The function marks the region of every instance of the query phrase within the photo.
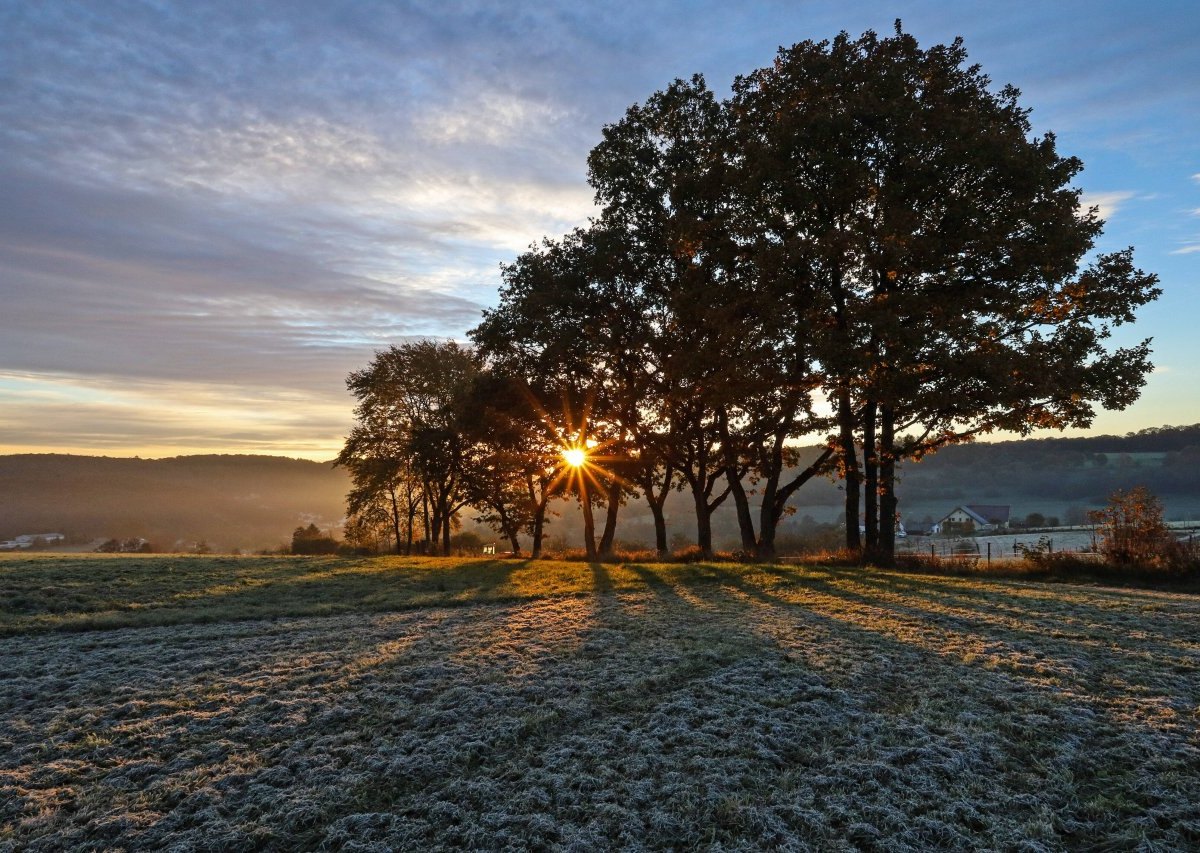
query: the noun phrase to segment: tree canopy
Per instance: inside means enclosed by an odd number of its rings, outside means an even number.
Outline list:
[[[727,499],[736,508],[744,553],[772,558],[775,530],[795,491],[814,477],[834,472],[844,478],[846,546],[890,561],[897,513],[896,463],[997,430],[1019,432],[1090,425],[1098,407],[1123,408],[1135,400],[1150,368],[1149,341],[1110,350],[1111,332],[1159,294],[1156,277],[1135,268],[1131,250],[1094,252],[1103,224],[1096,210],[1081,209],[1078,158],[1060,155],[1054,135],[1035,136],[1016,88],[995,88],[958,41],[924,49],[897,24],[891,37],[868,33],[782,47],[771,64],[734,80],[731,96],[721,101],[700,76],[674,82],[607,127],[587,162],[600,214],[585,227],[535,245],[503,268],[499,303],[470,334],[476,350],[437,354],[438,375],[449,390],[468,386],[481,371],[502,387],[520,388],[526,417],[492,407],[492,450],[473,455],[464,448],[481,444],[443,416],[457,409],[426,384],[420,345],[380,355],[371,370],[350,377],[361,423],[403,424],[398,440],[434,511],[434,526],[446,536],[456,500],[471,500],[509,533],[538,519],[535,479],[543,499],[561,478],[553,456],[566,439],[604,446],[608,465],[597,468],[591,495],[581,497],[589,523],[593,499],[607,507],[603,543],[611,544],[619,505],[634,493],[644,496],[655,516],[658,548],[667,547],[662,500],[675,487],[692,492],[700,550],[712,553],[710,514]],[[457,488],[465,464],[477,465],[469,481],[530,498],[523,510],[511,512],[481,493],[461,499]],[[826,454],[797,471],[795,448],[806,436],[827,442]],[[350,436],[345,462],[369,458],[360,446]],[[539,448],[531,455],[499,451],[501,447]]]

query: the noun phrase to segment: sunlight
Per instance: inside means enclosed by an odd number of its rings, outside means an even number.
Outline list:
[[[567,464],[574,468],[582,467],[587,461],[587,452],[582,447],[567,448],[562,451],[562,455]]]

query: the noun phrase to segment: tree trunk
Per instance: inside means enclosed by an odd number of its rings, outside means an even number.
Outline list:
[[[515,555],[520,555],[520,549],[517,526],[513,521],[505,506],[502,502],[498,502],[491,505],[498,518],[503,536],[508,539],[510,544],[512,553]]]
[[[614,550],[616,525],[619,511],[622,487],[620,481],[614,478],[606,487],[606,510],[605,523],[598,549],[600,556],[611,556]]]
[[[665,515],[662,502],[657,502],[651,501],[650,508],[653,517],[655,529],[655,543],[658,556],[662,557],[668,555],[668,549],[667,532],[665,519]]]
[[[665,501],[671,490],[671,485],[675,473],[672,465],[666,465],[664,469],[662,486],[660,491],[655,495],[655,474],[654,470],[647,471],[641,476],[638,484],[642,489],[654,521],[656,550],[659,556],[666,556],[668,551],[666,524],[664,511]]]
[[[863,462],[864,480],[863,493],[864,507],[865,547],[868,554],[874,553],[879,544],[880,523],[878,499],[879,488],[878,475],[878,453],[876,445],[876,403],[869,402],[864,406],[863,421]]]
[[[535,559],[539,558],[542,553],[546,507],[546,500],[538,501],[535,509],[532,536],[531,556]]]
[[[757,548],[757,539],[746,493],[742,485],[742,476],[738,469],[739,465],[738,455],[731,438],[725,414],[722,412],[719,423],[725,476],[734,499],[734,503],[738,522],[743,552],[748,555],[755,555]]]
[[[422,490],[423,525],[422,546],[421,550],[423,554],[428,554],[431,548],[431,544],[434,534],[431,526],[430,509],[430,503],[428,485],[424,484]]]
[[[758,544],[755,553],[758,559],[770,561],[776,557],[775,542],[778,523],[782,513],[786,498],[781,502],[779,498],[779,485],[784,463],[783,456],[783,447],[787,436],[783,433],[776,433],[770,453],[769,471],[764,479],[760,512]]]
[[[881,413],[881,484],[880,507],[880,540],[879,544],[880,560],[883,565],[889,567],[895,564],[896,519],[898,503],[895,492],[894,410],[889,406],[883,406]]]
[[[417,504],[414,498],[411,486],[407,486],[407,506],[405,555],[411,555],[413,550],[413,545],[415,521],[417,510]]]
[[[588,560],[593,562],[597,560],[594,517],[590,497],[584,488],[581,492],[580,498],[584,521],[585,556]]]
[[[395,551],[398,555],[402,553],[401,519],[396,492],[394,486],[388,485],[388,494],[391,505],[391,511],[390,516],[394,533]]]
[[[709,506],[707,496],[702,489],[693,487],[693,495],[696,513],[697,529],[697,545],[705,559],[712,559],[713,553],[711,519],[711,510]]]
[[[838,394],[839,443],[844,476],[845,504],[846,546],[848,550],[862,552],[862,543],[859,528],[860,476],[854,439],[855,419],[848,389],[841,389]]]

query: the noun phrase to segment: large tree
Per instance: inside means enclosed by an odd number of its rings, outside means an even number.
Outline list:
[[[1096,404],[1119,409],[1134,400],[1149,368],[1148,343],[1109,352],[1102,346],[1113,326],[1132,320],[1134,309],[1157,296],[1156,279],[1134,268],[1129,251],[1097,257],[1080,271],[1103,225],[1094,211],[1080,210],[1080,190],[1070,184],[1082,167],[1077,159],[1058,155],[1053,135],[1036,136],[1012,86],[995,91],[977,66],[968,65],[961,41],[924,50],[897,25],[893,38],[839,36],[831,42],[804,42],[780,51],[773,64],[736,81],[730,106],[736,144],[731,190],[740,195],[740,235],[776,259],[775,293],[802,309],[796,335],[806,337],[838,426],[837,442],[846,488],[847,546],[859,548],[860,485],[865,484],[868,542],[888,561],[894,548],[895,463],[986,432],[1090,425]]]
[[[461,411],[480,368],[475,354],[453,342],[416,341],[378,352],[369,366],[348,376],[347,385],[359,402],[355,410],[357,421],[337,462],[350,468],[355,488],[350,497],[352,511],[356,501],[367,507],[372,496],[386,495],[391,504],[398,546],[400,511],[395,492],[410,476],[420,483],[422,528],[428,538],[427,547],[448,553],[451,530],[458,512],[466,505],[468,499],[463,487],[469,456],[469,440],[461,425]],[[411,531],[413,510],[410,502],[408,519]]]
[[[773,557],[775,531],[793,492],[825,468],[829,453],[812,466],[797,471],[794,440],[824,427],[812,408],[812,393],[818,384],[805,338],[794,335],[807,304],[794,291],[787,300],[776,288],[778,258],[770,245],[743,227],[752,212],[734,186],[739,159],[734,114],[714,97],[701,76],[678,81],[628,110],[622,119],[604,129],[602,142],[589,155],[589,175],[604,222],[636,269],[650,322],[645,324],[647,361],[662,426],[657,432],[671,440],[658,454],[678,468],[691,490],[697,514],[699,546],[711,553],[711,513],[732,496],[745,553]],[[757,524],[749,499],[757,492],[761,496]]]
[[[575,445],[588,450],[589,462],[569,478],[581,500],[585,524],[585,548],[589,556],[612,550],[619,508],[632,490],[630,476],[641,455],[628,452],[636,430],[630,419],[637,417],[644,403],[642,311],[637,283],[627,275],[620,253],[614,250],[604,228],[576,229],[559,240],[545,240],[504,267],[500,303],[470,335],[491,371],[523,381],[528,404],[538,413],[560,449]],[[594,533],[593,507],[597,502],[605,506],[604,527],[598,545]]]

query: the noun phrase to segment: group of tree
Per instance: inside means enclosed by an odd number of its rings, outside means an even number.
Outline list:
[[[1014,87],[995,90],[958,41],[924,50],[897,23],[894,35],[803,42],[780,50],[772,64],[735,80],[730,98],[718,99],[700,76],[676,81],[605,129],[587,164],[600,213],[585,226],[534,246],[503,268],[499,303],[471,333],[474,349],[427,342],[394,347],[348,381],[359,402],[358,423],[339,459],[354,476],[351,516],[390,526],[397,547],[411,548],[417,520],[426,540],[446,542],[455,514],[468,504],[482,510],[517,546],[516,531],[529,531],[537,552],[549,497],[574,490],[583,504],[588,555],[611,546],[619,506],[634,495],[644,496],[655,518],[657,547],[667,548],[662,502],[673,488],[691,492],[700,551],[712,553],[711,514],[727,500],[735,506],[744,554],[772,558],[776,531],[794,493],[815,476],[834,474],[844,483],[845,546],[888,562],[894,552],[897,464],[989,432],[1089,426],[1098,406],[1121,409],[1135,399],[1150,367],[1148,341],[1109,351],[1105,339],[1157,293],[1156,278],[1135,268],[1131,250],[1092,255],[1103,223],[1071,184],[1083,164],[1057,152],[1053,134],[1036,137]],[[584,469],[566,477],[563,447],[587,450]],[[798,445],[818,441],[825,449],[810,465],[796,466]],[[599,544],[591,521],[593,503],[605,511]]]
[[[291,553],[308,555],[325,554],[335,554],[338,550],[338,542],[331,536],[321,531],[313,522],[306,526],[299,526],[294,530],[291,545]]]
[[[95,551],[99,553],[153,553],[156,549],[150,542],[141,538],[129,538],[125,539],[109,538],[96,547]]]

